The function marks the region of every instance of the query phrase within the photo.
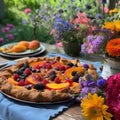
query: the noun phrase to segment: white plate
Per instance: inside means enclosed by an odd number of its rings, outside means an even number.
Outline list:
[[[10,53],[2,52],[0,53],[11,55],[23,55],[30,54],[40,51],[42,48],[40,44],[40,47],[34,50],[27,50],[23,52],[17,53]],[[4,44],[6,45],[1,46],[1,48],[8,48],[9,47],[17,44],[17,42],[13,42],[15,43]]]
[[[39,51],[28,54],[20,54],[16,55],[12,54],[6,54],[1,52],[0,55],[1,56],[11,58],[17,58],[28,57],[32,57],[37,56],[43,53],[43,51],[44,53],[46,49],[44,45],[41,44],[41,49]]]

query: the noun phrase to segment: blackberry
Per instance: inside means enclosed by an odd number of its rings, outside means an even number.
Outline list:
[[[40,90],[44,90],[45,89],[45,85],[42,83],[38,83],[40,84],[35,84],[34,87],[34,89]]]
[[[49,75],[54,75],[52,74],[56,75],[56,73],[53,69],[52,71],[50,71]]]

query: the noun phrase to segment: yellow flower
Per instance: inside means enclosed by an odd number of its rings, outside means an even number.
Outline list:
[[[115,27],[115,26],[113,22],[106,22],[104,26],[101,27],[104,28],[109,29],[113,31],[114,31]]]
[[[115,31],[120,32],[120,20],[115,20],[114,23],[115,27]]]
[[[111,114],[107,112],[108,106],[106,105],[104,105],[104,98],[101,98],[103,97],[96,95],[98,94],[93,94],[93,95],[89,93],[88,96],[88,98],[83,98],[81,102],[82,114],[86,119],[87,120],[111,120],[112,115]]]
[[[110,15],[113,13],[118,13],[118,9],[116,8],[113,9],[109,11]]]

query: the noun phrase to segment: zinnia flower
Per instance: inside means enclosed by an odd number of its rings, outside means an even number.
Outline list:
[[[111,120],[112,115],[111,114],[107,112],[108,106],[104,104],[104,98],[101,98],[103,97],[96,95],[98,94],[93,94],[93,95],[89,93],[87,98],[83,98],[81,102],[82,114],[86,119],[87,120]]]
[[[108,54],[109,55],[114,57],[117,56],[115,57],[120,56],[120,38],[115,38],[117,39],[113,39],[109,41],[108,42],[106,46],[106,51]]]

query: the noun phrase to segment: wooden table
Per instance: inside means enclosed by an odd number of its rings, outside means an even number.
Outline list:
[[[68,109],[63,112],[59,115],[53,119],[51,120],[84,120],[81,115],[81,111],[80,104],[79,102],[75,104]],[[47,51],[43,54],[40,56],[44,56],[48,53],[53,52],[64,53],[64,50],[62,48],[58,47],[54,46],[56,45],[51,45],[43,43],[42,44],[46,47]],[[0,57],[0,62],[6,62],[11,60],[12,59],[8,59],[6,58]],[[95,58],[100,59],[98,57]]]

